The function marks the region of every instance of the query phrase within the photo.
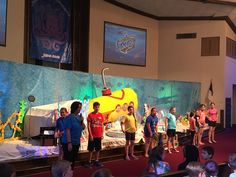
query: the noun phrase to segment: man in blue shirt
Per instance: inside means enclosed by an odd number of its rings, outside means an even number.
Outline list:
[[[155,143],[154,139],[155,140],[157,140],[158,136],[157,133],[157,129],[158,119],[156,115],[157,113],[157,111],[155,107],[154,106],[151,110],[151,114],[146,118],[145,126],[144,127],[145,143],[145,157],[148,157],[148,153],[149,149],[152,149],[154,147]]]

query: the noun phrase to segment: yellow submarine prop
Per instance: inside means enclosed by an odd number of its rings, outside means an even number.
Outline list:
[[[124,89],[112,92],[111,95],[103,96],[92,99],[89,103],[89,112],[92,112],[93,110],[93,103],[95,102],[99,102],[101,106],[100,107],[100,111],[103,115],[106,121],[109,122],[113,122],[117,120],[120,117],[125,114],[127,114],[127,110],[128,106],[132,105],[133,106],[135,111],[137,110],[138,106],[138,100],[137,95],[133,89],[129,88],[124,88]]]
[[[110,88],[107,87],[105,77],[105,70],[107,70],[110,68],[104,68],[102,71],[102,78],[104,87],[102,91],[103,96],[95,98],[89,101],[89,112],[93,112],[93,103],[95,102],[99,102],[101,106],[100,107],[100,111],[103,115],[105,119],[105,123],[117,121],[116,120],[129,112],[127,111],[128,106],[133,106],[135,111],[137,110],[138,106],[138,100],[137,95],[133,89],[129,88],[125,88],[117,91],[111,92]]]

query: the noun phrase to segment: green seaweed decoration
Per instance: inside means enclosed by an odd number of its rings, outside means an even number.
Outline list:
[[[26,112],[27,104],[27,102],[23,99],[19,101],[20,108],[19,115],[19,123],[18,127],[22,130],[21,131],[17,131],[16,134],[15,138],[16,137],[22,137],[22,135],[24,127],[24,120]],[[12,138],[14,138],[13,136]],[[16,125],[17,127],[17,124]]]
[[[27,106],[27,102],[26,101],[22,99],[22,101],[21,99],[19,103],[20,105],[20,112],[19,112],[20,114],[20,118],[21,122],[25,122],[23,121],[25,116]]]

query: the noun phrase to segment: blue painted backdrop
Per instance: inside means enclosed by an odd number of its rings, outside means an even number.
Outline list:
[[[87,99],[91,99],[100,96],[103,85],[101,75],[92,74],[80,72],[62,70],[26,64],[21,64],[4,61],[0,61],[0,109],[3,122],[15,111],[19,111],[19,101],[22,99],[27,100],[29,95],[34,95],[36,99],[32,106],[35,106],[47,104],[74,99],[78,99],[82,100]],[[139,106],[138,112],[143,115],[143,103],[149,103],[153,106],[157,106],[157,108],[167,110],[174,105],[177,107],[178,113],[183,114],[195,108],[199,102],[200,94],[200,83],[171,81],[153,80],[108,76],[106,76],[107,86],[111,88],[112,91],[114,91],[129,87],[135,90],[138,96]],[[5,132],[6,137],[11,137],[12,132],[8,127]]]

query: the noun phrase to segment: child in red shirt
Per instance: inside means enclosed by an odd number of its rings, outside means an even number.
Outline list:
[[[94,164],[94,165],[99,167],[103,166],[101,162],[99,162],[99,157],[100,151],[102,148],[101,141],[103,138],[104,129],[103,122],[104,124],[104,119],[102,115],[99,111],[100,105],[100,103],[94,101],[93,106],[94,111],[89,114],[87,119],[88,125],[89,139],[88,144],[89,158],[89,162],[88,167],[92,167],[92,157],[94,149],[96,152],[96,158]]]

